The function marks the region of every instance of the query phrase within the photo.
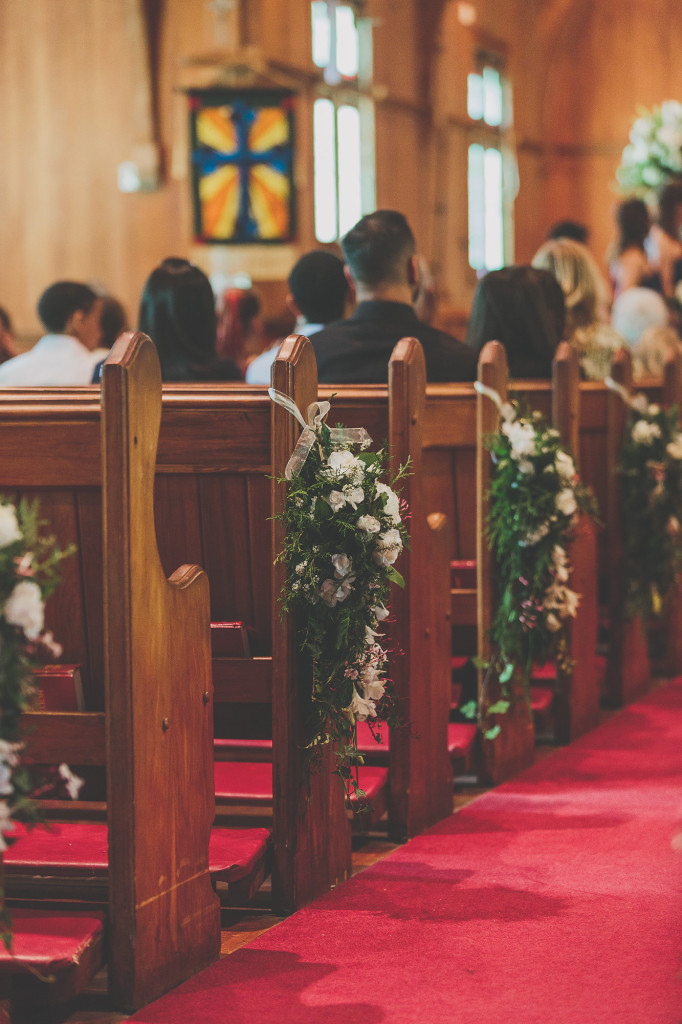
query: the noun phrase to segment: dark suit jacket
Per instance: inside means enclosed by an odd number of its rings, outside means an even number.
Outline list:
[[[404,337],[416,337],[423,346],[426,364],[427,380],[432,381],[474,381],[477,373],[477,357],[473,350],[451,336],[424,323],[417,318],[411,306],[399,302],[372,300],[360,303],[351,317],[329,325],[314,335],[311,341],[316,355],[319,381],[326,383],[383,383],[387,381],[390,355],[396,343]]]

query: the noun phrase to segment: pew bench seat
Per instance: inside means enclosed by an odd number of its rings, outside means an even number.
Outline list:
[[[33,1005],[50,1005],[71,1000],[87,987],[104,962],[103,950],[105,925],[105,915],[97,912],[70,912],[30,909],[14,909],[12,913],[13,937],[11,953],[0,942],[0,997],[22,1004],[28,1001]]]
[[[51,822],[48,829],[39,826],[30,830],[20,824],[16,824],[14,835],[17,839],[4,854],[5,875],[8,883],[8,895],[12,896],[12,880],[20,878],[24,881],[58,878],[83,879],[106,883],[109,868],[108,847],[108,830],[105,822]],[[241,829],[212,828],[209,845],[209,872],[213,883],[225,883],[228,887],[228,901],[233,902],[231,890],[235,886],[241,891],[256,891],[269,871],[270,833],[266,828]]]

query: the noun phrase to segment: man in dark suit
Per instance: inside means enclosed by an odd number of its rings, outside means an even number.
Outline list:
[[[415,239],[405,217],[397,211],[381,210],[362,218],[342,239],[346,274],[356,293],[358,305],[351,317],[331,324],[320,331],[311,340],[316,354],[319,380],[326,383],[381,383],[387,380],[389,359],[395,345],[402,337],[417,337],[424,349],[428,381],[470,381],[476,378],[477,359],[473,350],[451,336],[419,320],[411,305],[418,282]]]

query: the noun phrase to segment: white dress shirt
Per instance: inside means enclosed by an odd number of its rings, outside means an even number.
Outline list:
[[[0,387],[87,385],[91,383],[94,367],[102,358],[100,350],[94,352],[87,349],[82,343],[72,336],[60,334],[49,334],[44,336],[28,351],[12,358],[0,366]]]
[[[271,376],[271,368],[281,345],[281,339],[249,363],[245,375],[246,382],[250,384],[270,384]],[[299,318],[296,323],[294,333],[309,337],[322,329],[326,325],[309,323]]]

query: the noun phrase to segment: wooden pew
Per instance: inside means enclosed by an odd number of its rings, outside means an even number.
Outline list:
[[[18,419],[0,403],[0,485],[5,493],[42,494],[49,484],[58,488],[57,508],[66,488],[77,482],[88,488],[104,487],[103,571],[99,568],[100,591],[95,598],[106,629],[102,653],[106,712],[35,712],[26,714],[27,759],[47,763],[107,765],[108,859],[108,955],[110,992],[115,1004],[136,1009],[218,958],[220,943],[219,903],[209,880],[208,857],[213,807],[210,799],[212,721],[207,577],[196,565],[183,565],[167,580],[157,555],[153,515],[153,473],[161,409],[161,378],[156,350],[143,335],[129,335],[116,344],[104,374],[101,466],[98,438],[86,429],[86,439],[95,442],[94,452],[68,442],[70,438],[27,415]],[[25,865],[25,847],[54,844],[54,835],[37,830],[8,850],[4,861],[9,892],[13,867]],[[21,423],[30,425],[34,449],[19,441]],[[73,557],[71,571],[82,565],[80,556]],[[47,914],[45,932],[50,935],[51,919]],[[180,778],[184,785],[169,785],[169,780]],[[52,607],[63,598],[58,590]],[[76,861],[83,851],[73,850]]]
[[[300,798],[305,784],[292,753],[300,743],[300,722],[293,714],[297,681],[282,637],[272,570],[271,518],[283,496],[267,477],[281,475],[289,455],[281,445],[273,462],[272,404],[265,391],[238,385],[164,386],[162,419],[156,467],[155,506],[158,549],[166,570],[183,559],[203,563],[211,584],[211,621],[245,621],[256,627],[253,658],[213,658],[215,710],[223,736],[243,737],[246,725],[254,723],[250,738],[263,741],[272,736],[272,707],[280,724],[274,759],[278,778],[273,812],[272,753],[261,753],[257,762],[215,765],[217,782],[232,798],[225,803],[265,807],[273,820],[274,844],[273,901],[278,910],[289,912],[343,879],[350,873],[350,841],[341,803],[331,801],[328,778],[322,773],[313,777],[310,805]],[[60,602],[50,608],[50,625],[65,643],[64,660],[81,665],[87,708],[101,709],[102,624],[96,584],[100,532],[97,488],[88,488],[92,445],[99,443],[99,391],[91,388],[3,395],[0,410],[6,406],[8,428],[37,444],[40,430],[47,430],[80,453],[77,467],[68,479],[56,464],[52,486],[63,480],[64,488],[44,492],[46,513],[55,521],[61,542],[76,538],[83,554],[80,563],[66,573]],[[291,362],[281,388],[301,391],[301,403],[316,391],[315,367],[300,344],[291,346]],[[262,879],[262,857],[246,878],[228,882],[227,902],[246,900]],[[279,678],[273,692],[272,632],[277,634]],[[279,750],[286,734],[285,753]]]

